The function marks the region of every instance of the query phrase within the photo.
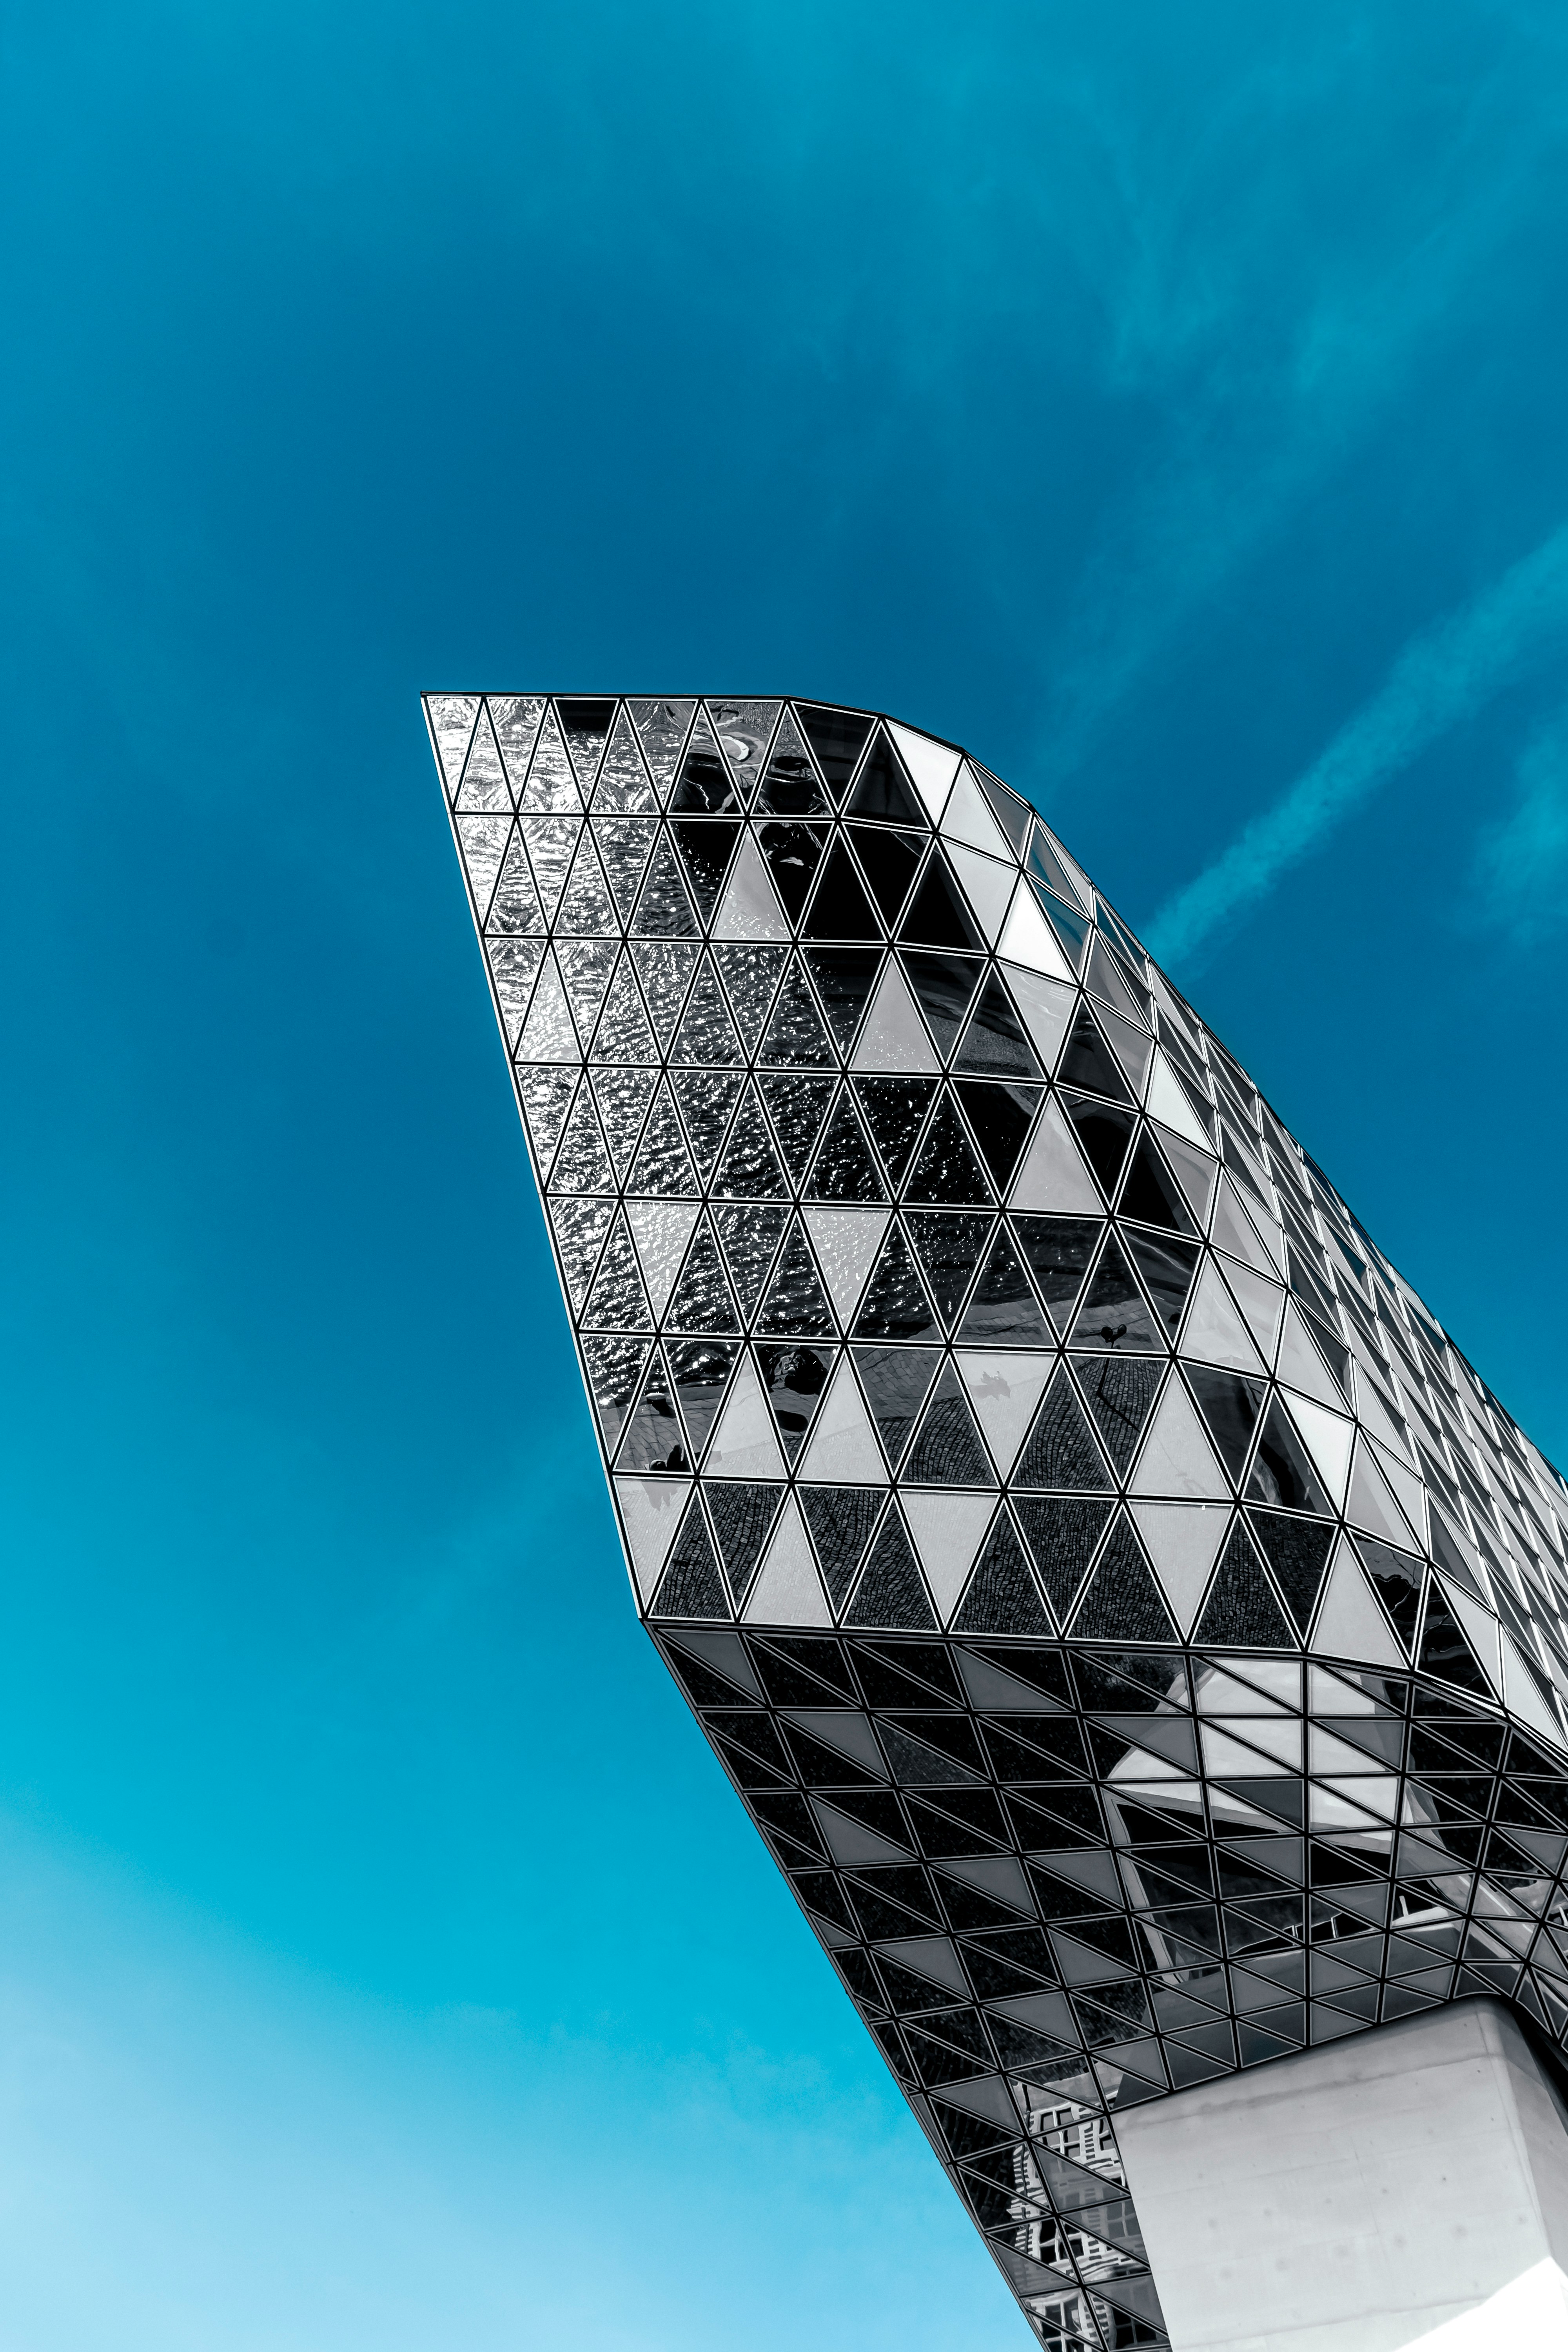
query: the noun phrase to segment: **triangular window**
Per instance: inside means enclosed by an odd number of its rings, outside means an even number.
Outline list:
[[[862,1561],[884,1499],[883,1490],[853,1487],[801,1486],[797,1492],[834,1610],[840,1609]]]
[[[907,1187],[908,1198],[914,1202],[958,1205],[989,1201],[990,1190],[975,1152],[966,1135],[953,1097],[944,1092],[920,1150]]]
[[[635,927],[642,934],[657,936],[690,936],[700,929],[683,876],[668,835],[662,835],[650,859],[637,906]]]
[[[791,1183],[803,1183],[832,1099],[832,1078],[766,1074],[757,1080],[788,1170]]]
[[[1080,1400],[1065,1366],[1058,1369],[1042,1402],[1012,1482],[1015,1486],[1089,1492],[1108,1490],[1111,1484]]]
[[[794,709],[836,799],[842,799],[843,790],[853,772],[873,722],[868,716],[851,710],[812,704],[796,704]]]
[[[746,1087],[722,1160],[712,1179],[712,1191],[721,1198],[774,1199],[789,1188],[753,1087]]]
[[[981,1214],[914,1213],[906,1222],[929,1287],[946,1327],[950,1328],[979,1265],[995,1220]]]
[[[1164,1349],[1165,1338],[1143,1297],[1115,1233],[1110,1234],[1092,1277],[1071,1337],[1073,1346],[1131,1352]]]
[[[705,1220],[697,1226],[684,1266],[677,1283],[666,1316],[667,1328],[686,1332],[721,1334],[738,1332],[738,1320],[717,1243]]]
[[[1039,1307],[1011,1235],[1004,1221],[999,1225],[987,1260],[957,1336],[960,1345],[1049,1349],[1054,1339]]]
[[[669,805],[672,812],[712,814],[740,809],[742,803],[705,717],[700,717],[694,726]]]
[[[822,827],[800,824],[767,823],[757,828],[757,839],[777,893],[792,924],[798,924],[823,851],[825,835]]]
[[[717,945],[713,951],[746,1054],[754,1054],[788,951],[784,947],[758,942],[729,942]]]
[[[784,1452],[792,1463],[797,1458],[831,1374],[831,1352],[809,1346],[763,1346],[756,1351],[763,1382]]]
[[[919,1418],[921,1406],[942,1360],[937,1348],[858,1346],[853,1350],[858,1377],[889,1462],[896,1471]],[[912,1263],[906,1255],[902,1262],[912,1275]],[[928,1312],[927,1328],[935,1330]]]
[[[1429,1591],[1417,1664],[1422,1672],[1433,1674],[1456,1685],[1489,1699],[1493,1694],[1444,1596],[1436,1577],[1429,1580]]]
[[[1120,1104],[1131,1099],[1120,1068],[1097,1020],[1087,1003],[1080,1003],[1057,1073],[1060,1084],[1081,1088]]]
[[[1016,1170],[1044,1087],[1013,1083],[993,1083],[960,1080],[954,1087],[977,1139],[998,1194],[1005,1193]]]
[[[804,929],[807,938],[879,941],[881,933],[865,888],[843,838],[837,839],[824,864]]]
[[[847,1055],[865,1007],[882,966],[883,957],[878,949],[848,946],[806,948],[803,958],[815,981],[840,1049]]]
[[[1168,1339],[1174,1339],[1201,1254],[1201,1244],[1148,1234],[1124,1230],[1121,1237],[1162,1318]]]
[[[900,959],[908,980],[924,1014],[938,1050],[944,1058],[951,1052],[984,966],[979,961],[966,957],[904,952]]]
[[[1353,1538],[1370,1578],[1395,1625],[1407,1654],[1413,1651],[1424,1575],[1423,1564],[1400,1551],[1357,1532]]]
[[[922,848],[921,836],[877,830],[862,826],[851,826],[850,833],[859,862],[886,924],[891,929],[908,894]]]
[[[650,1614],[659,1618],[728,1622],[733,1614],[697,1492],[693,1492],[682,1527],[663,1575]]]
[[[961,890],[939,847],[933,849],[899,933],[901,940],[921,947],[983,951],[984,945],[970,916]]]
[[[830,1308],[801,1225],[797,1220],[791,1227],[756,1324],[762,1333],[813,1338],[832,1336],[835,1327]]]
[[[671,1345],[667,1353],[680,1410],[689,1438],[693,1460],[700,1462],[740,1351],[737,1346],[707,1339],[689,1339]]]
[[[807,1192],[813,1199],[872,1202],[887,1199],[869,1146],[856,1113],[853,1097],[847,1091],[841,1095],[816,1157]]]
[[[1014,1223],[1037,1286],[1058,1330],[1065,1335],[1073,1318],[1072,1312],[1090,1261],[1105,1226],[1099,1219],[1030,1215],[1017,1217]]]
[[[1300,1644],[1285,1618],[1242,1520],[1237,1519],[1222,1553],[1211,1591],[1192,1639],[1194,1643],[1220,1647],[1297,1648]]]
[[[1326,1570],[1335,1534],[1332,1528],[1266,1511],[1254,1511],[1248,1514],[1254,1533],[1268,1562],[1299,1634],[1305,1640]]]
[[[1057,1498],[1018,1498],[1014,1507],[1058,1623],[1066,1622],[1112,1509],[1110,1503]]]
[[[685,1432],[674,1400],[674,1391],[661,1351],[655,1349],[635,1410],[631,1413],[616,1457],[616,1468],[625,1471],[684,1474],[691,1469]]]
[[[1074,1359],[1079,1380],[1100,1438],[1121,1479],[1125,1477],[1139,1444],[1162,1377],[1163,1365],[1146,1359],[1100,1357]]]
[[[1311,1461],[1278,1395],[1269,1406],[1247,1491],[1251,1497],[1284,1507],[1330,1517],[1332,1508]]]
[[[897,1510],[890,1510],[874,1544],[854,1601],[845,1621],[846,1624],[935,1630],[936,1622],[917,1561]]]
[[[921,1339],[941,1336],[939,1327],[901,1229],[896,1222],[889,1226],[855,1328],[857,1339]]]
[[[1124,1510],[1120,1514],[1072,1623],[1074,1638],[1138,1642],[1175,1642],[1178,1636],[1156,1581]]]
[[[1005,1508],[998,1516],[980,1556],[954,1620],[954,1632],[1051,1636],[1053,1629],[1036,1586],[1026,1550]]]
[[[899,1077],[858,1077],[851,1081],[891,1184],[900,1184],[938,1084],[933,1078]]]
[[[905,1473],[907,1481],[918,1485],[994,1486],[995,1481],[960,1376],[951,1361],[945,1367],[924,1413]]]
[[[671,1073],[671,1087],[681,1115],[700,1180],[709,1178],[743,1083],[739,1074],[728,1071],[683,1069]],[[623,1159],[632,1139],[628,1136],[621,1140],[618,1155]],[[612,1151],[617,1151],[617,1138],[609,1136]]]
[[[1039,1079],[1043,1074],[999,973],[994,971],[977,1003],[954,1063],[954,1069],[984,1076]]]
[[[703,927],[711,922],[740,827],[735,824],[678,822],[670,827],[683,863],[690,893]]]
[[[756,810],[785,816],[804,816],[828,812],[830,805],[791,714],[786,710],[780,725],[755,803]]]
[[[592,828],[622,922],[629,923],[638,887],[658,829],[649,818],[617,817],[594,822]]]
[[[742,1047],[710,958],[703,957],[673,1045],[671,1058],[679,1063],[721,1066],[736,1064],[743,1059]]]
[[[627,1187],[630,1193],[657,1197],[691,1196],[700,1190],[678,1114],[667,1084],[661,1082]]]
[[[799,961],[792,960],[780,991],[758,1058],[763,1063],[787,1066],[832,1065],[837,1059]]]
[[[782,1235],[788,1213],[783,1206],[748,1204],[744,1207],[723,1207],[714,1210],[715,1223],[742,1318],[749,1321],[754,1312],[762,1286]]]
[[[924,821],[918,799],[885,731],[879,729],[848,803],[847,814],[854,817],[881,820],[901,825],[921,825]]]
[[[1217,1449],[1234,1484],[1239,1482],[1265,1393],[1263,1383],[1210,1367],[1193,1365],[1185,1367],[1188,1380]]]
[[[646,1003],[660,1047],[668,1049],[675,1021],[688,988],[699,951],[696,946],[683,940],[665,939],[634,941],[631,950]]]
[[[776,1484],[713,1482],[705,1491],[722,1564],[738,1607],[743,1607],[786,1489]]]
[[[1059,1097],[1081,1150],[1108,1197],[1113,1195],[1135,1125],[1134,1115],[1076,1093],[1063,1093]]]
[[[1118,1206],[1118,1214],[1188,1236],[1194,1229],[1176,1181],[1165,1164],[1149,1129],[1144,1127],[1133,1155]]]

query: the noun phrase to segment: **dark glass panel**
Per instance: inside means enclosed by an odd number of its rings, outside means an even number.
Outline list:
[[[849,832],[861,866],[888,928],[892,929],[908,894],[923,845],[921,836],[852,825]]]
[[[837,800],[842,798],[843,788],[853,772],[873,723],[870,716],[847,709],[813,704],[796,704],[794,710]]]
[[[983,951],[985,945],[970,917],[961,890],[939,846],[932,851],[900,929],[900,938],[918,947]]]
[[[854,817],[882,820],[902,825],[921,825],[924,820],[919,799],[886,732],[879,728],[848,803],[847,813]]]
[[[881,934],[868,898],[843,838],[837,839],[826,856],[804,928],[806,938],[879,942]]]

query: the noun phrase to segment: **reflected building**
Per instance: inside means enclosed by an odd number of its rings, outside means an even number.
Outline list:
[[[1313,1162],[1033,809],[961,750],[878,715],[795,700],[429,695],[429,729],[623,1538],[636,1607],[1042,2342],[1065,2352],[1275,2343],[1310,2320],[1314,2351],[1382,2352],[1466,2310],[1516,2312],[1558,2262],[1558,2058],[1568,2022],[1568,1493]],[[1362,2244],[1353,2198],[1310,2261],[1248,2196],[1297,2132],[1323,2179],[1348,2117],[1371,2179],[1386,2103],[1458,2066],[1516,2121],[1497,2182],[1525,2147],[1539,2245],[1472,2196],[1460,2227],[1391,2119],[1385,2211],[1410,2207],[1408,2260]]]

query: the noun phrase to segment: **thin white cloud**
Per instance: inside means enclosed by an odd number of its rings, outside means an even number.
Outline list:
[[[1282,873],[1311,853],[1337,824],[1449,729],[1479,709],[1510,681],[1528,673],[1568,642],[1568,525],[1563,526],[1454,614],[1408,642],[1379,692],[1337,734],[1320,757],[1275,805],[1254,819],[1225,853],[1163,907],[1148,933],[1152,952],[1173,963],[1189,960],[1224,927],[1266,894]]]
[[[1501,824],[1484,829],[1478,845],[1476,859],[1477,907],[1480,920],[1507,933],[1516,946],[1531,948],[1568,928],[1568,709],[1567,705],[1532,736],[1518,763],[1520,795],[1514,810]]]

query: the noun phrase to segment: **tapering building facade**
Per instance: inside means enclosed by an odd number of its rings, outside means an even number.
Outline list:
[[[1247,2131],[1254,2084],[1326,2084],[1346,2044],[1426,2053],[1418,2020],[1500,2019],[1486,2059],[1556,2091],[1552,2053],[1568,2032],[1568,1494],[1247,1078],[1028,804],[959,749],[872,713],[787,699],[429,695],[427,719],[641,1615],[1042,2342],[1060,2352],[1277,2339],[1176,2315],[1139,2162],[1163,2181],[1160,2132],[1203,2105],[1210,2135]],[[1414,2341],[1336,2322],[1328,2305],[1312,2349]],[[1419,2307],[1443,2320],[1480,2299],[1464,2285]]]

